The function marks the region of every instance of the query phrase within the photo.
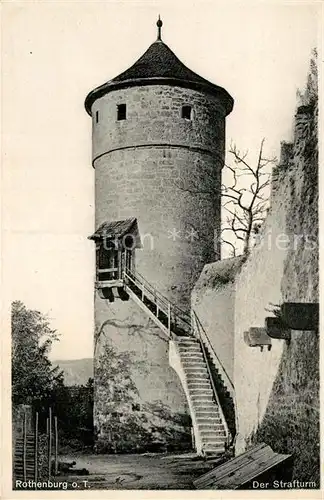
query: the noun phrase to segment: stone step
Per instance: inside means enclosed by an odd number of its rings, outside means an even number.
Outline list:
[[[191,380],[197,377],[200,378],[205,377],[203,378],[208,378],[208,380],[210,380],[207,372],[205,372],[201,370],[197,371],[193,371],[189,370],[190,371],[185,370],[185,374],[187,381]]]
[[[199,405],[194,406],[195,414],[198,418],[215,418],[215,417],[219,418],[220,414],[218,406],[214,405],[209,407],[203,404]]]
[[[190,366],[183,366],[184,371],[186,375],[203,374],[208,374],[207,368],[203,366],[192,366],[188,365]]]
[[[192,388],[193,389],[197,388],[197,389],[201,388],[202,389],[206,387],[211,388],[212,387],[209,379],[208,378],[204,379],[203,378],[199,380],[198,378],[198,381],[195,377],[195,379],[187,380],[187,384],[188,388]]]
[[[196,420],[198,427],[205,426],[210,426],[217,431],[219,430],[220,431],[224,430],[224,427],[220,418],[216,418],[214,419],[210,419],[209,421],[206,419],[196,419]]]
[[[178,340],[177,344],[181,346],[186,345],[200,345],[199,341],[193,338],[189,338],[187,337],[180,340]]]
[[[213,393],[211,388],[207,386],[206,387],[200,388],[195,387],[193,388],[189,388],[189,393],[190,397],[203,396],[213,397]],[[195,400],[197,400],[196,398]]]
[[[187,370],[194,369],[201,369],[199,370],[205,369],[207,370],[205,363],[203,361],[195,360],[189,361],[185,360],[187,361],[182,361],[182,364],[185,371]]]
[[[180,356],[181,362],[202,362],[206,365],[205,361],[202,354],[198,351],[194,351],[190,352],[186,352],[180,353]]]
[[[199,379],[203,377],[208,377],[209,379],[209,375],[207,371],[207,370],[200,369],[195,371],[193,371],[189,368],[187,368],[184,370],[187,377],[187,378],[189,377],[190,379],[195,378],[195,377]]]
[[[220,439],[219,439],[216,441],[213,439],[205,438],[201,440],[204,449],[209,450],[213,449],[214,450],[223,449],[225,452],[225,448],[226,438]]]
[[[209,430],[207,429],[203,429],[205,430],[200,430],[200,435],[203,437],[212,437],[210,438],[216,437],[218,438],[225,437],[226,434],[224,429],[213,429]]]
[[[225,447],[221,447],[223,448],[211,449],[204,449],[204,455],[207,457],[211,457],[223,455],[225,452]]]
[[[206,409],[202,406],[200,407],[196,407],[195,410],[195,415],[197,418],[204,419],[220,418],[219,408],[215,407],[211,409]]]
[[[221,450],[225,451],[225,445],[226,439],[222,439],[224,440],[218,440],[217,442],[208,440],[202,440],[202,442],[204,450],[212,450],[210,449],[217,450]]]
[[[213,424],[207,423],[197,422],[198,427],[201,431],[205,430],[206,431],[211,431],[215,430],[215,431],[219,430],[219,426],[222,426],[223,430],[224,429],[223,425],[220,422],[216,423],[211,423]]]
[[[208,446],[204,445],[203,450],[206,456],[207,455],[222,455],[224,452],[225,454],[225,445],[216,447],[212,446]]]
[[[201,361],[205,362],[203,357],[201,353],[195,352],[186,352],[181,354],[181,361],[184,362],[184,361],[188,362],[197,361]]]
[[[189,373],[189,374],[185,374],[187,383],[193,383],[195,380],[197,383],[201,383],[202,381],[206,382],[207,380],[210,385],[210,380],[207,373]]]
[[[212,403],[213,401],[213,397],[211,394],[207,395],[191,394],[190,395],[191,400],[193,403],[195,408],[197,408],[198,405],[200,408],[206,403]]]
[[[203,356],[201,350],[197,347],[193,347],[185,349],[179,349],[179,351],[180,357],[192,355],[199,356],[203,359]]]
[[[181,352],[188,351],[188,352],[193,351],[197,351],[202,352],[200,345],[198,343],[192,344],[184,344],[182,341],[181,344],[178,344],[178,348]]]
[[[204,447],[211,448],[216,448],[224,446],[225,449],[225,445],[226,439],[225,437],[223,438],[216,439],[206,438],[202,438],[202,442],[204,446]]]
[[[195,358],[189,359],[191,358],[187,358],[181,360],[182,365],[185,371],[188,370],[192,369],[196,369],[205,370],[206,373],[208,373],[207,368],[205,362],[201,359]]]
[[[207,374],[199,374],[201,375],[194,374],[196,375],[192,375],[186,376],[187,383],[190,384],[196,383],[197,384],[206,383],[210,384],[210,380]]]
[[[190,398],[191,396],[194,402],[205,401],[211,405],[211,404],[215,404],[216,407],[216,404],[213,396],[213,392],[210,388],[210,392],[209,390],[208,395],[207,399],[205,394],[204,393],[203,395],[199,389],[198,392],[193,392],[193,394],[190,390]]]

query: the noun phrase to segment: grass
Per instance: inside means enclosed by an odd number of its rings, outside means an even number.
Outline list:
[[[291,343],[285,346],[284,352],[265,415],[255,434],[251,437],[251,444],[265,442],[271,446],[274,451],[287,454],[292,454],[294,459],[293,472],[293,478],[302,481],[315,481],[319,489],[320,485],[320,469],[319,390],[320,386],[319,375],[319,339],[318,332],[299,332],[293,331]]]

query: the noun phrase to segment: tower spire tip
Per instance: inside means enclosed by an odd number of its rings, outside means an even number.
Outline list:
[[[161,41],[162,40],[161,37],[161,29],[163,25],[163,23],[160,17],[160,14],[158,17],[158,20],[156,24],[157,24],[158,29],[157,40]]]

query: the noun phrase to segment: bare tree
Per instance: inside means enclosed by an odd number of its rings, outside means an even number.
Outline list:
[[[265,139],[262,139],[254,166],[248,159],[248,152],[241,152],[233,143],[228,152],[234,161],[234,165],[224,164],[223,155],[215,153],[217,161],[222,169],[222,183],[220,189],[219,176],[219,170],[212,164],[199,163],[199,167],[188,176],[183,176],[179,181],[174,181],[174,185],[180,190],[200,199],[205,198],[212,202],[216,201],[216,210],[220,210],[217,201],[221,196],[223,215],[223,222],[225,216],[220,235],[216,235],[221,244],[229,246],[231,250],[231,255],[235,256],[243,251],[243,255],[247,255],[253,240],[252,236],[257,233],[266,215],[269,202],[270,168],[271,164],[275,164],[278,160],[274,157],[269,158],[264,155],[264,147]],[[189,220],[187,225],[193,228],[200,238],[199,232]]]
[[[225,223],[222,228],[221,241],[225,244],[230,246],[232,256],[236,255],[239,247],[243,246],[243,255],[247,255],[251,246],[253,234],[257,234],[268,210],[270,177],[269,166],[277,161],[275,157],[271,158],[264,157],[263,152],[265,139],[262,139],[255,166],[249,163],[247,158],[248,152],[240,152],[235,144],[230,147],[229,152],[234,159],[234,167],[225,164],[222,174],[227,174],[231,179],[227,182],[222,184],[222,208],[226,212]]]

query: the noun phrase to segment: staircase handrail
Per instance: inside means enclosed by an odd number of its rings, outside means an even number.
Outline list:
[[[173,311],[176,312],[175,316],[179,319],[185,323],[187,323],[190,328],[191,324],[191,319],[190,314],[186,312],[174,304],[155,287],[142,275],[136,271],[136,272],[125,269],[125,275],[133,279],[136,285],[137,280],[140,284],[144,283],[146,288],[153,296],[157,298],[168,308],[169,304],[170,304]]]
[[[230,386],[232,395],[234,400],[235,392],[234,385],[231,379],[222,363],[217,354],[207,334],[205,329],[202,324],[197,314],[193,309],[192,312],[196,323],[199,336],[202,337],[201,332],[202,332],[208,346],[212,354],[215,358],[218,364],[221,369],[222,374],[226,382],[227,387]]]
[[[204,359],[207,369],[212,388],[213,393],[217,406],[218,406],[222,422],[223,423],[226,436],[227,440],[227,443],[230,444],[231,438],[231,434],[229,430],[227,422],[221,405],[219,399],[216,387],[214,381],[213,376],[211,371],[207,354],[205,345],[202,337],[200,328],[198,327],[197,326],[198,335],[198,339],[200,343],[202,350]],[[196,321],[196,317],[195,315],[195,319]]]

